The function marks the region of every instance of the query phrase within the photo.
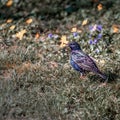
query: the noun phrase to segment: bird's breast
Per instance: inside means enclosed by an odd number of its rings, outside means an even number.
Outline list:
[[[81,68],[80,67],[80,66],[73,61],[71,57],[70,62],[71,65],[75,70],[80,71],[83,69]]]

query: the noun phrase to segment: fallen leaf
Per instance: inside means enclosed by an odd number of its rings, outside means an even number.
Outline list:
[[[71,31],[72,32],[77,32],[77,28],[75,27],[73,27]]]
[[[105,60],[101,60],[99,61],[103,66],[105,64]]]
[[[0,25],[0,28],[1,30],[5,28],[6,27],[6,23],[4,23]]]
[[[88,19],[84,19],[86,20],[83,20],[82,25],[83,26],[87,24],[88,23]]]
[[[11,25],[13,26],[10,26],[10,30],[14,30],[15,29],[15,25]]]
[[[103,66],[104,64],[105,66],[105,60],[101,59],[102,60],[93,58],[92,59]]]
[[[13,20],[14,19],[9,19],[5,22],[7,23],[11,23]]]
[[[30,18],[26,20],[27,25],[28,24],[32,23],[33,19],[32,21],[32,18]]]
[[[61,42],[60,47],[64,47],[68,42],[66,39],[66,35],[62,35],[61,40]]]
[[[98,11],[102,10],[103,7],[102,4],[99,4],[97,7]]]
[[[27,31],[24,29],[20,31],[21,32],[16,33],[16,37],[20,39],[20,41],[23,37],[23,36]]]
[[[79,33],[81,33],[83,31],[79,29],[79,30],[76,31]]]
[[[9,7],[13,4],[13,0],[8,0],[6,4],[7,7]]]
[[[117,25],[113,25],[112,28],[113,33],[118,33],[119,31],[119,29]]]
[[[35,37],[37,40],[40,36],[40,34],[38,33],[37,34],[36,32]]]

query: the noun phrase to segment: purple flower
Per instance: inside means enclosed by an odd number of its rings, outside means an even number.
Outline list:
[[[93,28],[93,26],[89,26],[89,27],[90,32]]]
[[[93,44],[93,40],[89,40],[88,42],[91,46]]]
[[[101,31],[102,29],[102,25],[96,25],[96,24],[92,26],[89,26],[89,30],[92,32],[97,31],[95,30]]]
[[[102,38],[102,34],[100,34],[102,33],[98,34],[97,39],[101,39]]]
[[[93,26],[89,26],[90,33],[91,32],[92,32],[96,31],[97,25],[96,24]]]
[[[94,39],[93,44],[97,44],[98,40],[96,39]]]
[[[51,34],[50,32],[48,35],[48,38],[52,38],[53,36],[52,32]]]
[[[100,51],[98,48],[94,51],[97,53],[101,52]]]
[[[97,25],[96,29],[99,31],[103,30],[102,29],[102,25]]]
[[[75,37],[79,34],[76,32],[74,32],[73,35]]]
[[[55,38],[56,40],[59,36],[56,34],[52,36]]]

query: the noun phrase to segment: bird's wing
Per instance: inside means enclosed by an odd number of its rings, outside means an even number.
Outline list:
[[[73,51],[71,55],[72,56],[72,60],[82,68],[85,70],[89,71],[98,72],[99,71],[98,68],[95,63],[92,59],[93,58],[91,58],[86,54],[81,51]]]

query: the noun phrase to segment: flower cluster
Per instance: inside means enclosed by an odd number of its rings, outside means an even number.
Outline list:
[[[95,50],[96,51],[94,52],[99,53],[99,47],[98,49],[97,45],[99,41],[102,37],[102,31],[103,33],[102,29],[102,25],[98,25],[96,24],[94,25],[89,27],[89,34],[88,38],[89,36],[89,41],[88,42],[93,50],[94,48]]]
[[[78,32],[73,32],[73,36],[76,37],[78,36]]]
[[[48,39],[57,39],[59,36],[56,34],[49,33],[48,35]]]

